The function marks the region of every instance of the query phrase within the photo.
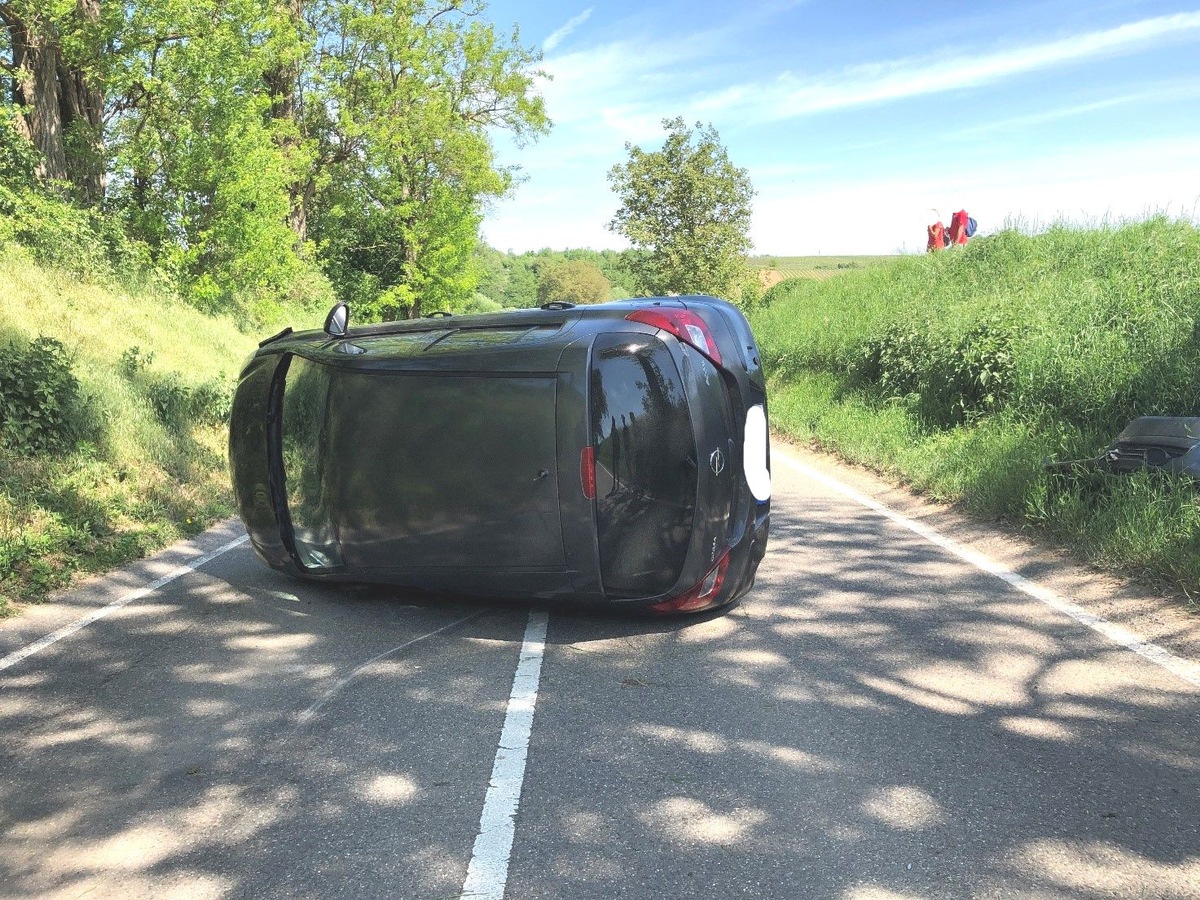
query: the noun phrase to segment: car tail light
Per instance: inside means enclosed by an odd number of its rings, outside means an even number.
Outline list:
[[[698,584],[684,593],[665,601],[649,606],[650,611],[662,613],[673,613],[694,611],[706,608],[714,603],[721,589],[730,562],[730,551],[727,550],[723,556]]]
[[[580,475],[584,497],[590,500],[594,500],[596,496],[596,479],[595,456],[594,448],[589,446],[582,450],[580,461]]]
[[[685,309],[656,308],[638,310],[627,315],[626,319],[666,330],[708,357],[719,366],[722,362],[722,358],[714,336],[705,321],[696,313]]]

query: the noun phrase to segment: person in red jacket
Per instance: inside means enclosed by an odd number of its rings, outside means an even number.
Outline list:
[[[967,244],[969,237],[967,233],[968,227],[968,215],[965,210],[960,210],[952,215],[949,231],[950,245],[953,246]]]
[[[942,250],[945,245],[945,227],[940,220],[927,227],[928,238],[927,243],[927,252],[933,252]]]

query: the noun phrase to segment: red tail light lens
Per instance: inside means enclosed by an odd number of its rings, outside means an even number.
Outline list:
[[[581,451],[580,466],[580,473],[582,488],[585,498],[593,501],[596,496],[596,483],[595,452],[593,447],[586,447]]]
[[[703,319],[697,314],[689,310],[661,308],[636,310],[626,316],[626,320],[637,322],[666,330],[708,357],[719,366],[722,362],[721,355],[713,334]]]
[[[698,584],[686,592],[673,598],[650,606],[650,611],[662,613],[674,613],[696,611],[712,605],[716,600],[724,581],[730,559],[730,551],[727,550],[717,563]]]

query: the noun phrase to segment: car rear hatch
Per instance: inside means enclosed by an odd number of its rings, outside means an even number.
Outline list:
[[[729,547],[730,512],[735,499],[740,449],[733,442],[732,410],[721,374],[709,360],[686,345],[672,341],[673,348],[653,334],[601,334],[593,345],[589,389],[589,420],[601,582],[606,596],[615,599],[645,599],[667,595],[703,577]]]

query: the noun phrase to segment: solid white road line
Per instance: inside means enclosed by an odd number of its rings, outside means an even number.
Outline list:
[[[480,829],[475,842],[460,900],[503,900],[515,830],[515,823],[523,781],[538,691],[549,616],[541,611],[531,611],[527,626],[480,821]]]
[[[62,639],[67,637],[129,604],[146,596],[169,583],[187,574],[196,571],[199,567],[246,542],[249,535],[244,535],[202,556],[141,588],[34,642],[0,659],[0,672],[15,665]]]
[[[370,659],[358,666],[347,675],[334,684],[329,690],[298,717],[297,725],[307,724],[321,709],[350,683],[377,662],[409,648],[429,638],[442,633],[481,615],[484,610],[479,610],[433,631],[410,640]]]
[[[1011,586],[1053,608],[1143,657],[1196,687],[1200,687],[1200,664],[1184,659],[1116,624],[1089,612],[1047,588],[1032,582],[1003,565],[944,536],[928,526],[899,514],[883,504],[856,491],[833,478],[783,453],[772,452],[772,461],[779,461],[806,477],[874,511],[946,550],[979,569],[999,578]]]

